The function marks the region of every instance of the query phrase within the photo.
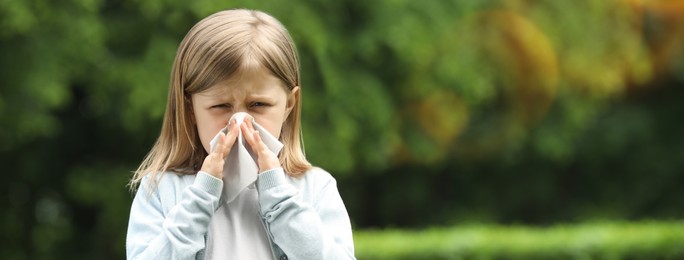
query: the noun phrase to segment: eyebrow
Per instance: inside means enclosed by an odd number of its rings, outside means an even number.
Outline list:
[[[258,94],[248,94],[247,97],[253,99],[262,99],[273,100],[276,99],[270,96],[271,95]]]
[[[224,97],[226,96],[215,95],[205,94],[207,95],[202,95],[205,99],[206,101],[211,103],[220,102],[227,102],[232,99],[232,97],[228,98]],[[273,102],[277,101],[277,98],[273,98],[271,95],[261,94],[247,94],[245,98],[249,99],[264,100],[269,102]]]

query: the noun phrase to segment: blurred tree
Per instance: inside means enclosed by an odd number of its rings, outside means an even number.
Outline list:
[[[325,4],[314,1],[259,1],[97,0],[33,1],[0,1],[0,157],[10,178],[0,196],[3,202],[0,254],[9,259],[44,258],[122,258],[130,197],[124,185],[159,133],[170,69],[178,43],[194,22],[220,9],[243,7],[265,10],[284,22],[298,46],[302,62],[305,142],[310,161],[333,172],[357,227],[395,225],[420,226],[470,220],[541,223],[598,218],[672,218],[684,216],[684,197],[679,189],[684,161],[680,100],[684,78],[684,6],[677,1],[453,1],[341,1]]]

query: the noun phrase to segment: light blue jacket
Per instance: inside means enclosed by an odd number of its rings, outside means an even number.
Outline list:
[[[256,185],[259,196],[260,213],[270,239],[274,259],[355,259],[350,219],[337,189],[335,178],[321,168],[312,168],[301,178],[292,178],[285,174],[281,167],[259,174]],[[150,193],[148,186],[151,179],[147,177],[143,179],[132,204],[126,241],[127,259],[204,259],[208,226],[215,211],[218,207],[223,182],[202,171],[195,175],[180,175],[173,173],[162,173],[157,189]]]

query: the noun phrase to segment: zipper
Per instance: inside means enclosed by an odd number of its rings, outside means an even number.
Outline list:
[[[270,229],[269,225],[267,225],[266,221],[260,214],[261,205],[258,201],[259,209],[258,213],[257,211],[257,216],[262,224],[269,238],[269,244],[273,258],[275,260],[279,259],[276,255],[274,248],[274,240],[272,235]]]

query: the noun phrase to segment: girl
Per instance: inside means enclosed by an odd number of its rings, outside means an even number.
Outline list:
[[[131,208],[126,245],[128,259],[355,259],[350,220],[337,189],[335,179],[322,169],[313,167],[307,162],[302,148],[300,124],[301,96],[299,66],[294,44],[285,28],[274,18],[262,12],[247,10],[230,10],[216,13],[202,20],[191,29],[180,44],[174,61],[167,106],[160,136],[130,182],[131,187],[139,187]],[[229,179],[224,176],[224,162],[240,133],[252,148],[260,173],[255,184],[242,190],[231,202],[221,198],[224,182]],[[266,147],[252,121],[281,142],[285,147],[276,155]],[[228,119],[237,112],[245,112],[253,116],[240,123]],[[210,142],[218,134],[218,141],[211,151]],[[226,134],[221,131],[226,126]]]

